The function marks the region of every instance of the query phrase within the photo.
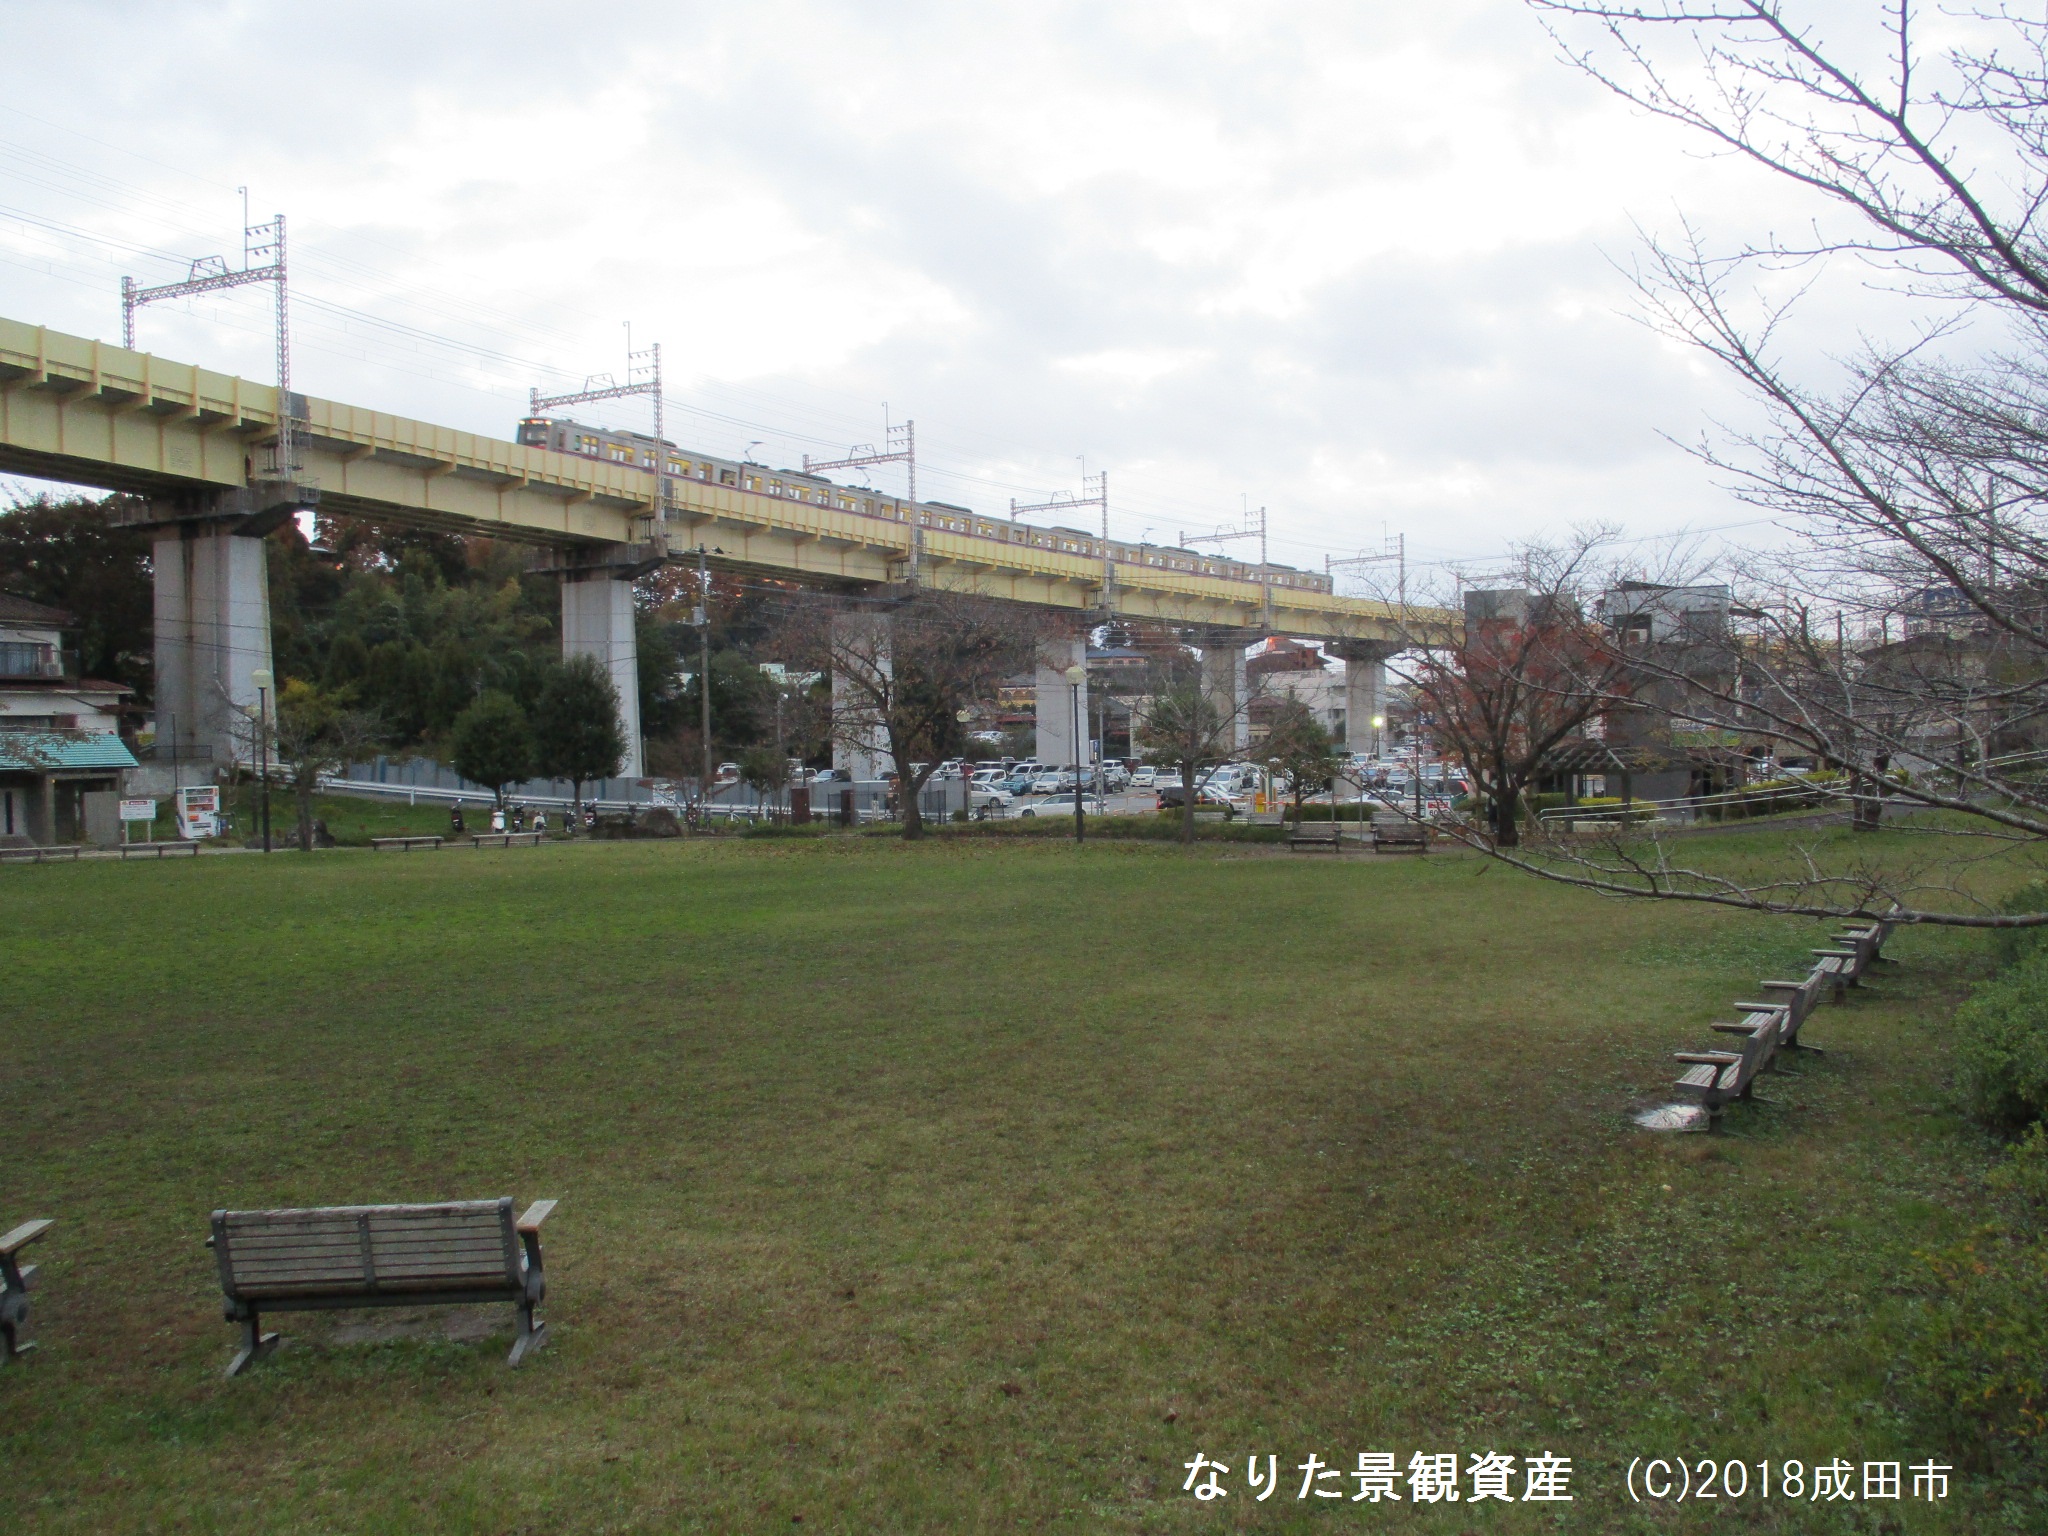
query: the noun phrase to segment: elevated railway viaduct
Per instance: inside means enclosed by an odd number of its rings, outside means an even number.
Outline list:
[[[1039,755],[1050,762],[1073,760],[1072,712],[1062,671],[1080,657],[1087,628],[1109,616],[1167,626],[1201,650],[1212,688],[1229,699],[1242,689],[1244,647],[1269,634],[1321,641],[1346,659],[1350,719],[1379,713],[1385,658],[1420,627],[1448,627],[1452,616],[1335,596],[1325,585],[1176,568],[1161,557],[1118,561],[1073,540],[1019,538],[1016,525],[949,507],[807,493],[796,477],[716,483],[658,471],[652,459],[620,462],[493,438],[296,393],[281,403],[276,387],[0,317],[0,471],[132,494],[143,501],[154,548],[156,670],[160,735],[179,754],[230,761],[256,699],[253,674],[270,666],[269,609],[261,537],[304,509],[543,545],[561,574],[563,650],[596,656],[615,680],[626,716],[629,777],[641,773],[631,578],[702,545],[716,567],[854,591],[888,590],[914,570],[921,585],[1034,605],[1070,617],[1069,640],[1050,647],[1040,667]],[[291,464],[274,463],[282,406],[290,408]]]

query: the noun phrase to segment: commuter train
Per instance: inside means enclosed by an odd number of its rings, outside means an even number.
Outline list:
[[[721,458],[665,443],[666,480],[686,480],[734,488],[906,523],[912,520],[909,502],[865,487],[841,485],[821,476]],[[1332,578],[1279,564],[1236,561],[1179,547],[1110,540],[1109,556],[1114,562],[1258,583],[1265,586],[1330,593]],[[1070,528],[1043,526],[981,515],[959,505],[926,500],[916,504],[916,519],[926,527],[1011,543],[1033,545],[1100,559],[1104,551],[1101,536]],[[519,422],[517,442],[568,454],[653,469],[656,444],[647,434],[596,427],[558,418],[530,417]]]

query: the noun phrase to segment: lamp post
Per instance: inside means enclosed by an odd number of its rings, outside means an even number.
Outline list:
[[[966,728],[974,717],[973,711],[964,707],[957,710],[955,714],[956,721],[961,727],[961,753],[960,778],[962,785],[962,825],[970,824],[973,820],[971,794],[971,775],[969,762],[965,757],[967,735]]]
[[[709,831],[712,788],[712,723],[709,637],[710,625],[707,549],[701,542],[697,549],[699,594],[693,617],[700,639],[698,679],[700,688],[702,764],[700,792],[700,819],[705,830]],[[744,463],[740,472],[742,483],[744,479]]]
[[[1374,759],[1376,765],[1384,751],[1384,731],[1386,720],[1385,715],[1373,715],[1370,722],[1374,737]],[[1363,793],[1363,784],[1360,788],[1361,811],[1358,819],[1362,825],[1365,818],[1362,807]]]
[[[273,674],[268,669],[255,669],[251,675],[251,680],[259,695],[259,709],[257,726],[261,789],[262,848],[266,855],[271,852],[271,831],[268,763],[267,694],[274,682]]]
[[[1079,691],[1087,677],[1085,666],[1078,663],[1066,669],[1064,676],[1070,687],[1072,702],[1072,720],[1074,735],[1075,785],[1075,835],[1077,844],[1084,840],[1084,824],[1082,774],[1082,755],[1084,749],[1079,708]]]

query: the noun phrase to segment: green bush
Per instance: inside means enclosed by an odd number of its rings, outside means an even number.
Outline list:
[[[2018,964],[2039,952],[2048,938],[2048,928],[1994,930],[1992,946],[1995,962],[2002,968]],[[2007,896],[1999,905],[1999,911],[2007,914],[2030,913],[2048,910],[2048,881],[2036,880],[2024,885]]]
[[[1888,1388],[1919,1443],[1947,1447],[1963,1471],[1987,1475],[2015,1491],[2040,1488],[2048,1478],[2048,1369],[2044,1369],[2042,1318],[2048,1317],[2048,1241],[2023,1224],[1990,1224],[1962,1243],[1920,1256],[1929,1268],[1927,1288],[1906,1313],[1900,1346],[1890,1365]]]
[[[2004,1132],[2018,1131],[2048,1115],[2048,954],[2037,953],[1982,985],[1955,1015],[1955,1054],[1958,1090],[1968,1112],[1985,1123]]]

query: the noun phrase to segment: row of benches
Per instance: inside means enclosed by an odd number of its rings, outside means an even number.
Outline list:
[[[279,1337],[260,1328],[265,1312],[456,1304],[510,1301],[516,1309],[516,1333],[508,1364],[515,1366],[546,1341],[545,1324],[535,1314],[546,1293],[539,1229],[558,1202],[539,1200],[516,1218],[510,1197],[492,1201],[213,1212],[208,1243],[217,1264],[226,1320],[242,1327],[240,1347],[225,1371],[231,1377],[274,1348]],[[0,1365],[30,1351],[28,1294],[35,1288],[37,1267],[20,1263],[20,1251],[43,1237],[53,1222],[38,1218],[0,1236]]]
[[[162,857],[173,854],[198,854],[200,845],[196,840],[175,839],[156,841],[112,844],[101,846],[68,845],[0,847],[0,862],[28,862],[77,861],[83,853],[101,856],[117,853],[121,859],[140,856]]]
[[[1839,1002],[1877,960],[1895,924],[1889,917],[1853,927],[1833,936],[1835,947],[1813,950],[1816,963],[1804,981],[1762,981],[1765,1001],[1736,1001],[1741,1018],[1711,1025],[1716,1031],[1740,1038],[1738,1049],[1674,1053],[1675,1059],[1688,1065],[1673,1086],[1699,1103],[1714,1123],[1729,1102],[1751,1097],[1755,1078],[1770,1067],[1779,1051],[1818,1050],[1800,1043],[1799,1032],[1825,992]]]
[[[1375,852],[1388,851],[1426,852],[1428,844],[1428,825],[1409,817],[1377,814],[1370,821],[1369,836]],[[1333,821],[1316,824],[1296,823],[1288,839],[1289,848],[1341,851],[1344,823]],[[1355,839],[1363,841],[1368,829],[1355,823]]]
[[[418,849],[435,852],[449,840],[442,835],[374,836],[370,841],[373,850],[409,852]],[[489,846],[508,848],[515,846],[539,846],[545,835],[537,831],[508,831],[471,834],[468,839],[473,849]]]

